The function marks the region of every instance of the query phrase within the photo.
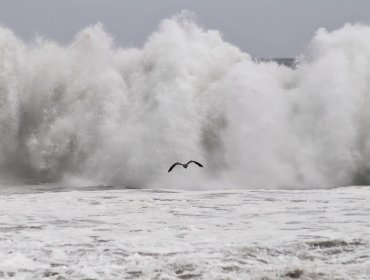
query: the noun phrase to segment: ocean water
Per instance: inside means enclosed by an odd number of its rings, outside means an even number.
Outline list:
[[[16,187],[17,192],[6,192],[0,195],[0,279],[226,279],[244,279],[266,280],[289,279],[362,279],[370,279],[370,187],[351,187],[326,190],[256,190],[210,191],[100,189],[68,190],[54,187],[52,192],[36,187],[30,193]]]
[[[325,187],[369,184],[370,71],[370,27],[361,25],[347,25],[333,32],[318,30],[307,49],[299,58],[293,68],[268,60],[257,61],[237,47],[225,42],[218,31],[203,29],[185,12],[164,20],[141,48],[130,48],[117,45],[99,24],[81,30],[71,43],[63,45],[46,38],[38,38],[32,42],[24,42],[6,27],[0,27],[0,174],[1,180],[54,183],[64,181],[67,185],[86,180],[86,185],[109,185],[146,188],[224,187],[239,188],[295,188]],[[185,162],[191,159],[204,163],[207,168],[167,174],[168,167],[175,161]]]
[[[349,24],[335,31],[318,30],[304,53],[295,59],[293,66],[288,67],[285,60],[256,59],[225,41],[219,31],[202,29],[190,13],[184,12],[163,21],[142,47],[133,48],[117,45],[100,23],[81,30],[69,44],[61,44],[46,37],[25,42],[5,26],[0,28],[0,279],[249,279],[264,280],[287,279],[370,279],[370,189],[365,185],[370,185],[370,26]],[[176,168],[169,174],[168,167],[176,161],[185,162],[191,159],[201,162],[205,167]]]

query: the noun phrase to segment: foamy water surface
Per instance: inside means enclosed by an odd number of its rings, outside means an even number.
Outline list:
[[[350,187],[338,189],[294,191],[290,190],[210,191],[122,190],[87,190],[29,193],[3,193],[0,197],[0,275],[2,279],[203,279],[328,279],[370,279],[370,189],[366,187]]]

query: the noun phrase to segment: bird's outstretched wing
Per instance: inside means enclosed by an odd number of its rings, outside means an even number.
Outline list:
[[[196,161],[192,160],[191,160],[186,164],[194,163],[200,167],[205,167],[203,165]]]
[[[175,163],[169,168],[168,172],[171,172],[173,168],[177,165],[183,165],[181,163],[177,162]]]

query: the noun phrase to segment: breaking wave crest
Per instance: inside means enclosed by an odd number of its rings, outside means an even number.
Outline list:
[[[38,39],[32,43],[25,43],[3,26],[0,31],[0,178],[10,174],[16,179],[54,182],[68,178],[86,178],[94,182],[132,187],[205,186],[219,185],[235,187],[319,187],[370,183],[370,26],[348,25],[331,33],[321,29],[317,32],[303,60],[293,69],[270,62],[256,62],[247,54],[223,40],[217,31],[201,29],[185,12],[163,22],[142,48],[120,48],[99,24],[82,30],[71,44],[64,45],[45,39]],[[184,161],[195,159],[206,164],[204,169],[188,169],[186,173],[179,169],[167,174],[168,167],[175,161]]]

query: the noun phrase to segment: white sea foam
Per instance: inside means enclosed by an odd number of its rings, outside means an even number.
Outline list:
[[[294,70],[271,62],[256,63],[245,53],[223,40],[218,31],[201,29],[185,12],[163,22],[142,48],[130,49],[117,46],[100,24],[82,30],[69,45],[64,45],[45,39],[38,39],[32,43],[25,43],[4,27],[0,28],[0,160],[1,178],[11,173],[17,179],[55,182],[64,178],[87,179],[94,182],[135,187],[176,186],[185,187],[189,185],[214,186],[216,181],[223,185],[250,187],[295,187],[326,186],[369,183],[370,145],[369,137],[370,125],[370,26],[348,25],[331,33],[319,29],[313,39],[303,61]],[[175,161],[184,161],[195,159],[205,164],[205,169],[176,170],[168,175],[167,169]]]
[[[216,279],[285,280],[289,279],[322,280],[343,279],[370,280],[370,236],[369,231],[370,191],[368,187],[349,187],[332,190],[286,190],[192,191],[110,190],[32,193],[0,195],[0,279],[178,279],[209,280]]]

